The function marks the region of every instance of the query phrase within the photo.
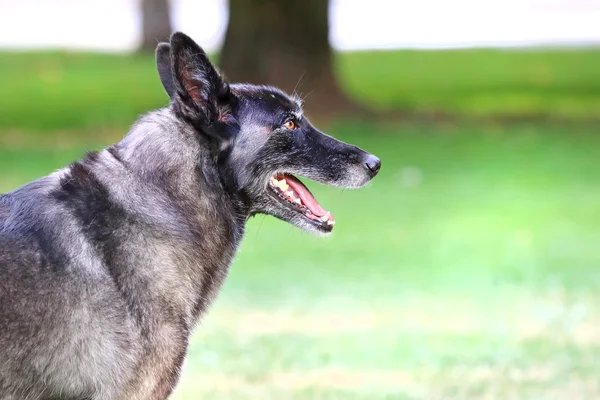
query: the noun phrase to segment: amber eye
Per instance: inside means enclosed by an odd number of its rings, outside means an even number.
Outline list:
[[[296,122],[295,124],[294,120],[290,119],[285,122],[283,126],[287,129],[292,130],[296,129]]]

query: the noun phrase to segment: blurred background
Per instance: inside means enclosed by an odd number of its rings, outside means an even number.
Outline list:
[[[417,1],[353,0],[0,0],[0,192],[7,192],[121,138],[141,113],[168,105],[154,66],[153,49],[174,30],[183,30],[204,47],[231,80],[275,84],[306,98],[308,115],[324,131],[379,155],[384,165],[371,186],[359,191],[340,191],[308,182],[323,205],[336,216],[337,224],[332,238],[314,238],[272,218],[254,218],[223,290],[195,334],[181,383],[173,399],[600,399],[600,31],[600,0],[425,0]]]

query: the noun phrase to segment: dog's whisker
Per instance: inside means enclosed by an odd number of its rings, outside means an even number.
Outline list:
[[[258,236],[258,235],[261,229],[263,224],[266,217],[266,215],[263,215],[259,223],[259,225],[257,229],[256,236],[257,238]]]
[[[307,95],[302,98],[303,103],[308,97],[308,96],[314,92],[314,88],[313,90],[309,91]]]
[[[305,74],[306,70],[304,70],[301,75],[293,89],[292,94],[295,98],[297,96],[297,92],[296,92],[299,87],[301,81]]]

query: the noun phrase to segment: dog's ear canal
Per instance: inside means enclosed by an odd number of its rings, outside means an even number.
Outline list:
[[[235,122],[231,113],[231,103],[233,99],[229,85],[217,71],[208,58],[204,50],[189,37],[181,32],[176,32],[171,36],[170,47],[171,70],[174,94],[172,98],[178,103],[180,112],[193,123],[202,128],[210,135],[221,136],[219,125],[231,125]],[[169,92],[166,84],[165,89]]]

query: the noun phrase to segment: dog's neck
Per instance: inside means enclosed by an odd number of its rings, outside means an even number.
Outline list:
[[[216,294],[242,238],[248,213],[243,201],[237,196],[227,191],[220,179],[218,168],[209,151],[190,127],[178,121],[167,108],[149,114],[142,118],[122,141],[102,152],[93,163],[91,168],[101,182],[107,186],[112,197],[125,211],[142,220],[147,228],[144,234],[151,236],[144,243],[158,249],[156,258],[161,257],[162,269],[170,269],[172,274],[185,275],[190,287],[196,288],[186,295],[177,293],[177,297],[183,297],[181,308],[187,308],[186,318],[193,322]],[[164,271],[156,279],[168,279]],[[196,305],[190,310],[190,302]]]
[[[106,151],[126,170],[151,186],[156,185],[159,190],[168,190],[170,195],[176,195],[189,201],[205,201],[208,195],[216,201],[211,206],[222,205],[221,198],[226,197],[233,206],[239,217],[248,217],[249,209],[242,194],[236,192],[224,180],[219,169],[218,161],[210,149],[211,144],[189,125],[177,117],[170,107],[146,114],[138,121],[123,140]]]

